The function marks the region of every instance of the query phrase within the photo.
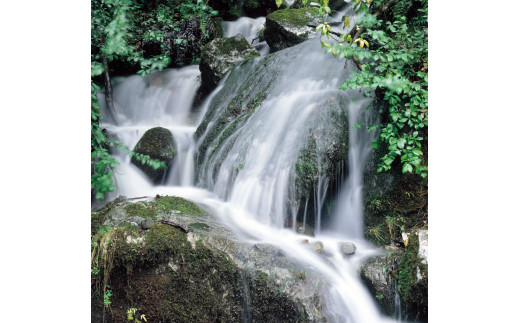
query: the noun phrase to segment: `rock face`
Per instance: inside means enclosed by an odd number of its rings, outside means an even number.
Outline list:
[[[217,318],[222,322],[318,322],[331,320],[322,313],[327,313],[325,300],[321,299],[326,287],[320,276],[314,273],[312,269],[286,256],[282,250],[270,245],[240,242],[231,232],[221,225],[208,213],[193,203],[178,197],[158,197],[130,204],[123,196],[109,203],[101,210],[92,214],[91,220],[93,248],[93,258],[92,267],[100,270],[92,276],[91,302],[93,322],[98,322],[103,308],[103,280],[108,275],[111,292],[111,310],[105,313],[115,322],[125,322],[128,309],[135,308],[151,322],[210,322]],[[189,227],[189,233],[158,221],[166,220]]]
[[[386,256],[376,256],[369,259],[363,263],[360,269],[360,275],[362,280],[368,288],[371,293],[375,298],[382,312],[387,315],[392,316],[395,312],[395,283],[397,276],[395,270],[394,272],[395,267],[393,259]]]
[[[164,162],[168,165],[175,155],[176,151],[173,135],[169,130],[161,127],[155,127],[145,132],[134,148],[134,152],[150,156],[150,158],[159,160]],[[134,157],[133,156],[131,162],[141,169],[152,181],[156,181],[160,180],[165,171],[165,169],[154,170],[150,165],[143,164]]]
[[[360,272],[362,280],[380,305],[382,312],[390,316],[396,315],[395,309],[396,289],[399,294],[401,307],[402,316],[407,317],[407,321],[422,322],[427,322],[428,312],[428,270],[425,255],[427,239],[427,230],[413,230],[409,236],[409,242],[406,248],[392,252],[385,256],[378,256],[370,258],[361,265]]]
[[[266,26],[264,34],[265,39],[270,48],[271,52],[279,51],[285,48],[293,46],[315,36],[317,33],[315,29],[306,25],[310,24],[317,25],[320,23],[318,9],[314,8],[303,8],[299,9],[290,9],[278,10],[270,14],[266,18]]]
[[[237,34],[236,36],[227,38],[216,39],[206,45],[203,49],[201,58],[201,62],[199,67],[201,72],[201,91],[205,94],[210,93],[217,85],[221,79],[235,64],[261,55],[253,46],[249,44],[242,34]]]

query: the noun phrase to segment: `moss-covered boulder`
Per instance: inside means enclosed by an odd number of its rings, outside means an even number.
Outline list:
[[[134,152],[144,155],[147,155],[154,159],[164,162],[168,165],[174,157],[176,153],[176,149],[174,139],[172,133],[167,129],[160,127],[155,127],[145,132],[134,148]],[[134,156],[131,161],[138,167],[153,181],[157,181],[161,179],[166,169],[155,169],[148,164],[144,164]]]
[[[315,28],[310,27],[307,25],[318,25],[320,22],[319,10],[315,8],[303,8],[299,9],[290,9],[278,10],[270,14],[266,18],[266,26],[264,34],[265,40],[270,47],[271,53],[285,48],[293,46],[313,37],[317,34]]]
[[[387,248],[395,250],[383,256],[377,256],[370,258],[363,263],[360,268],[360,275],[362,280],[368,288],[377,301],[383,313],[390,316],[397,315],[395,305],[396,292],[399,293],[401,308],[401,315],[411,322],[427,322],[428,312],[428,287],[427,244],[427,230],[421,229],[415,229],[408,232],[408,242],[406,247],[402,246],[401,248],[389,247]]]
[[[360,276],[363,282],[368,288],[371,293],[374,297],[379,307],[383,313],[389,316],[394,316],[396,310],[395,305],[395,298],[397,274],[397,264],[402,252],[401,251],[397,251],[384,256],[377,256],[370,258],[363,263],[360,268]]]
[[[245,322],[304,322],[329,320],[321,313],[326,313],[326,300],[320,299],[326,288],[321,277],[310,268],[287,256],[275,246],[242,242],[227,229],[219,224],[211,215],[193,203],[178,197],[159,196],[154,199],[147,199],[132,203],[121,197],[108,204],[101,210],[92,214],[92,263],[91,307],[93,323],[103,317],[102,313],[105,308],[105,315],[111,322],[126,322],[128,311],[135,311],[138,317],[144,314],[148,322]],[[150,219],[151,225],[143,227],[137,217]],[[189,228],[188,232],[168,223],[174,223]],[[109,308],[104,307],[104,295],[108,295]]]
[[[428,322],[428,276],[427,253],[425,253],[425,246],[427,249],[427,230],[413,230],[409,236],[409,240],[408,245],[399,262],[399,266],[397,283],[404,316],[410,321],[417,322]]]
[[[201,61],[199,66],[201,73],[201,91],[205,94],[210,93],[218,84],[221,79],[236,63],[259,56],[261,55],[255,48],[255,47],[249,44],[242,34],[238,34],[235,36],[227,38],[216,39],[206,45],[202,51]]]
[[[322,214],[324,215],[323,219],[326,220],[328,215],[332,210],[337,188],[342,178],[341,175],[344,171],[348,157],[349,143],[349,123],[346,111],[342,108],[349,104],[343,93],[325,98],[321,103],[320,108],[308,128],[306,137],[294,165],[295,172],[294,203],[299,206],[298,221],[306,220],[311,226],[315,226],[313,214],[316,214],[320,205],[316,205],[314,197],[319,189],[327,192],[325,196],[326,204]],[[325,183],[322,178],[328,178]]]
[[[256,17],[265,16],[279,9],[283,9],[287,8],[287,2],[284,0],[279,8],[277,6],[275,0],[243,0],[243,9],[246,16],[256,18]]]
[[[242,7],[241,0],[209,0],[207,3],[208,5],[219,12],[219,16],[226,20],[236,20],[242,16]]]

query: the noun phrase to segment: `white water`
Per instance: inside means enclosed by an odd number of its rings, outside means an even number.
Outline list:
[[[216,179],[207,186],[211,190],[194,187],[195,170],[194,157],[197,147],[192,136],[218,91],[225,87],[226,77],[208,98],[198,114],[190,111],[198,85],[198,66],[155,73],[146,80],[136,76],[121,79],[114,89],[116,125],[112,120],[105,120],[101,125],[131,149],[148,128],[163,126],[174,134],[178,152],[162,186],[154,186],[138,168],[131,164],[129,158],[122,155],[115,156],[121,164],[116,169],[117,190],[113,196],[124,195],[128,197],[153,196],[157,194],[182,196],[213,210],[220,220],[244,240],[275,245],[314,269],[327,281],[329,294],[326,315],[331,322],[385,322],[391,320],[381,315],[372,297],[359,279],[358,269],[362,260],[377,253],[363,238],[361,204],[361,172],[366,155],[369,150],[370,137],[361,135],[362,130],[350,132],[349,177],[342,190],[340,202],[335,216],[337,224],[331,234],[320,231],[321,208],[316,215],[317,237],[307,237],[311,243],[320,240],[330,255],[326,257],[318,254],[301,243],[303,237],[294,232],[295,210],[287,205],[288,191],[294,171],[292,167],[303,140],[313,113],[317,113],[324,100],[338,95],[346,100],[351,125],[364,116],[365,101],[361,100],[358,94],[347,94],[336,90],[348,71],[342,69],[343,63],[323,54],[317,42],[309,42],[303,47],[305,51],[290,59],[291,63],[284,67],[280,83],[261,104],[243,126],[234,132],[235,139],[219,167]],[[340,242],[355,241],[357,248],[356,255],[347,259],[340,253]],[[328,178],[322,174],[315,199],[318,205],[322,205]],[[293,220],[292,229],[285,228],[284,220],[288,215]],[[216,160],[208,160],[209,165],[215,165]],[[231,25],[228,30],[238,27]]]
[[[269,47],[265,41],[261,42],[259,40],[259,32],[264,26],[266,18],[264,17],[252,18],[246,17],[242,17],[235,21],[224,21],[223,23],[224,33],[225,37],[231,37],[237,34],[241,33],[245,37],[249,44],[253,44],[263,57],[269,53]]]

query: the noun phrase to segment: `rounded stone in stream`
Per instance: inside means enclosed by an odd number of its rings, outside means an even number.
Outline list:
[[[341,244],[341,252],[345,255],[350,255],[355,253],[356,249],[356,247],[354,243],[348,242],[346,242]]]
[[[311,244],[312,247],[316,252],[321,253],[324,251],[324,246],[322,242],[318,241],[315,242]]]
[[[138,142],[134,149],[134,152],[144,155],[150,156],[150,158],[164,162],[168,165],[175,155],[176,151],[174,139],[172,133],[167,129],[160,127],[155,127],[145,132],[145,133]],[[143,171],[151,180],[155,182],[161,179],[167,169],[155,169],[149,165],[141,163],[134,155],[130,161]]]

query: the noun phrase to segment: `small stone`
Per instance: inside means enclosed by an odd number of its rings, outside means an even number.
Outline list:
[[[350,242],[346,242],[341,244],[341,252],[345,255],[350,255],[355,253],[356,249],[356,247],[354,243]]]
[[[141,228],[145,230],[149,229],[154,223],[154,221],[150,219],[147,219],[143,221],[140,224]]]
[[[324,251],[324,247],[322,242],[318,241],[315,242],[311,244],[312,247],[316,252],[321,253]]]

